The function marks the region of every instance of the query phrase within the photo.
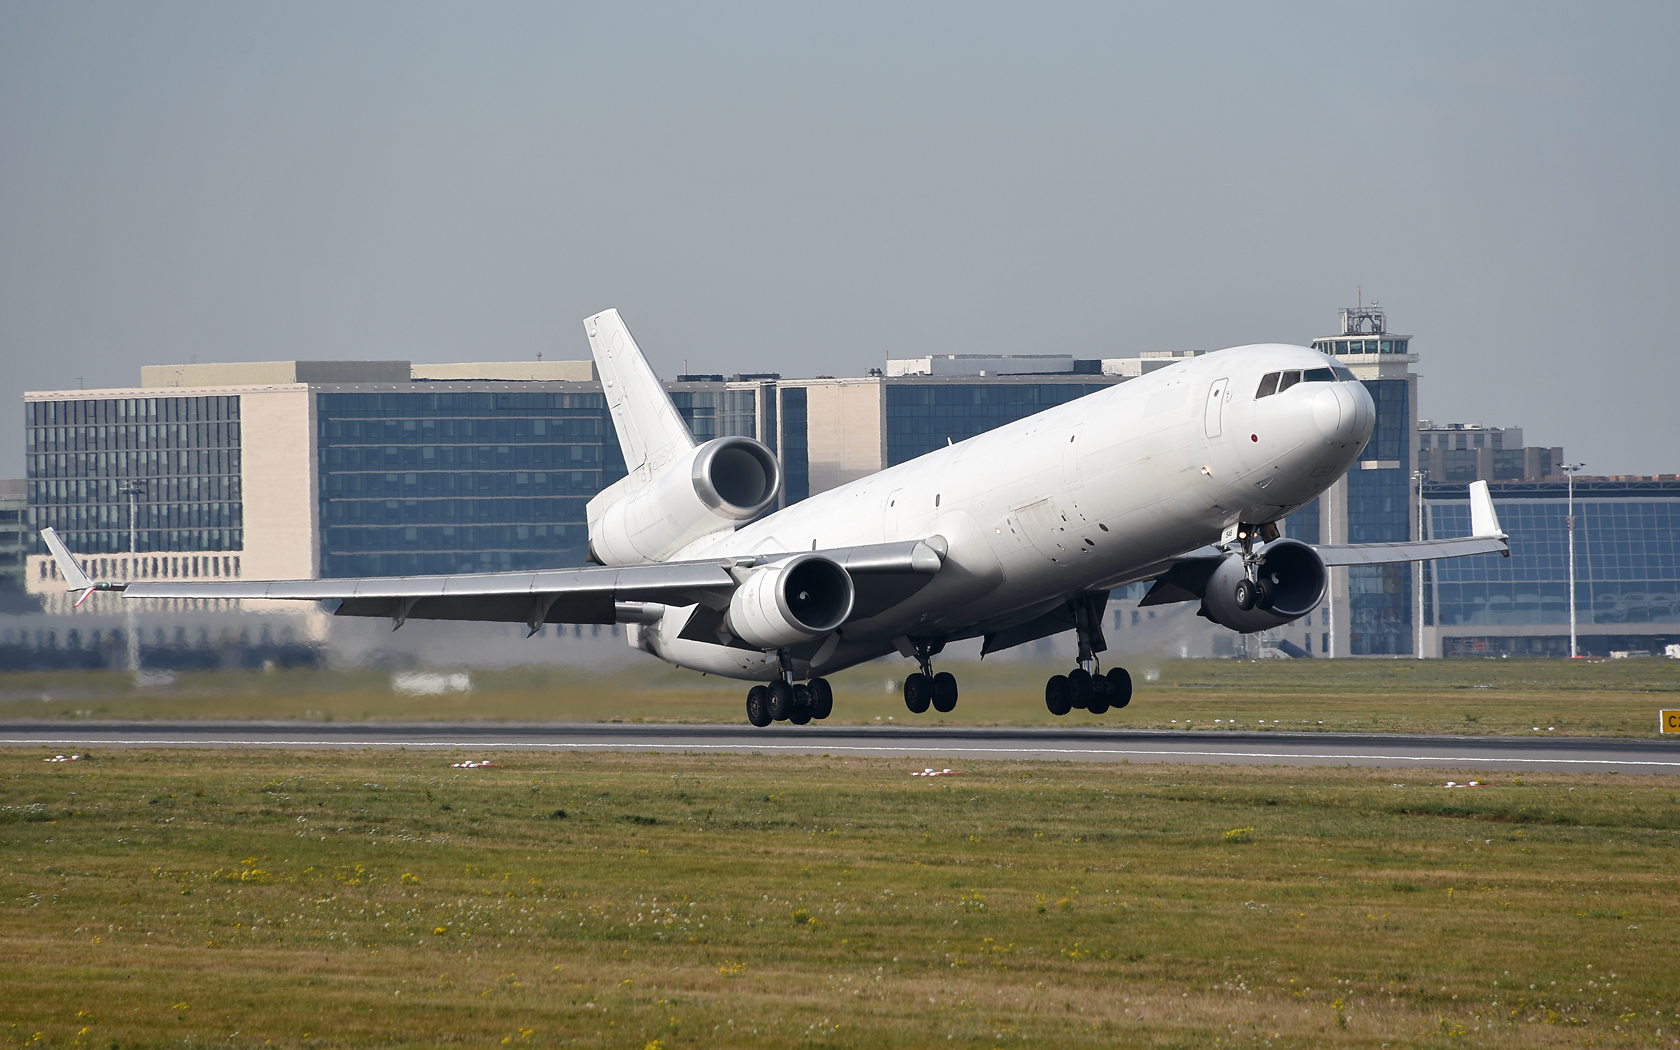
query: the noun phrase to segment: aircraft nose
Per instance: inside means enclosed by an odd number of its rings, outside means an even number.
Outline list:
[[[1321,389],[1315,394],[1311,406],[1314,422],[1325,438],[1338,443],[1349,442],[1362,443],[1369,437],[1374,424],[1374,405],[1364,385],[1359,383],[1337,383]]]
[[[1376,411],[1371,395],[1363,383],[1355,382],[1337,384],[1337,389],[1347,394],[1352,399],[1354,411],[1349,439],[1362,445],[1370,438],[1374,430]]]

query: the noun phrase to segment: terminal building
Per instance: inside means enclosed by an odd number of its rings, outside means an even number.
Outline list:
[[[1564,478],[1493,480],[1490,485],[1500,523],[1510,537],[1510,558],[1468,558],[1426,565],[1421,613],[1425,651],[1432,656],[1569,656],[1570,590],[1570,486]],[[1660,654],[1680,640],[1680,476],[1575,478],[1573,489],[1573,524],[1575,533],[1574,598],[1578,653],[1599,657],[1620,653]],[[1429,537],[1468,535],[1470,509],[1464,485],[1428,481],[1423,496]]]
[[[17,566],[52,615],[70,615],[69,602],[32,530],[55,526],[98,579],[169,577],[282,579],[510,570],[580,565],[587,552],[584,504],[625,472],[615,432],[590,361],[538,361],[422,365],[401,361],[304,361],[146,366],[139,387],[26,393],[26,479],[14,498],[20,519]],[[1554,568],[1525,568],[1523,509],[1562,492],[1562,449],[1525,447],[1521,429],[1420,421],[1411,337],[1391,333],[1375,305],[1342,311],[1341,332],[1312,342],[1355,371],[1379,410],[1375,434],[1355,467],[1318,500],[1283,522],[1286,535],[1313,543],[1386,542],[1453,534],[1468,481],[1489,479],[1513,542],[1514,556],[1503,565],[1377,566],[1333,569],[1330,598],[1320,610],[1262,642],[1300,655],[1382,657],[1545,651],[1556,643],[1494,640],[1552,638],[1556,599],[1517,599],[1518,584]],[[764,441],[782,460],[789,503],[1202,352],[1187,349],[1090,360],[1067,355],[938,355],[890,360],[864,377],[789,379],[773,374],[683,374],[665,385],[698,440],[740,434]],[[1608,598],[1608,578],[1581,576],[1577,589],[1598,586],[1595,614],[1654,627],[1675,621],[1672,538],[1665,563],[1657,538],[1631,554],[1628,546],[1670,506],[1649,482],[1577,482],[1645,486],[1580,514],[1608,547],[1593,573],[1630,560],[1642,599]],[[1240,652],[1230,634],[1193,617],[1193,607],[1138,610],[1139,587],[1114,594],[1114,628],[1121,634],[1167,616],[1189,655]],[[1637,650],[1641,628],[1601,633],[1619,648]],[[0,498],[0,571],[6,570],[7,507]],[[201,603],[177,612],[215,618],[221,611]],[[319,637],[325,626],[299,628],[304,638]]]

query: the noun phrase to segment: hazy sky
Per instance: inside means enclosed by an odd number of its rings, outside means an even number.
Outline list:
[[[1361,286],[1421,354],[1422,416],[1524,427],[1529,444],[1562,445],[1592,473],[1680,471],[1676,305],[1680,300],[1680,4],[859,4],[74,4],[0,0],[0,356],[8,389],[0,404],[0,476],[22,476],[21,391],[137,384],[141,363],[370,357],[433,361],[588,356],[581,318],[616,305],[659,370],[856,375],[890,357],[955,352],[1067,352],[1093,357],[1328,336]]]

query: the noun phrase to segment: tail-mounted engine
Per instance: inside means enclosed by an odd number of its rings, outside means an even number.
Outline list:
[[[663,466],[649,483],[620,497],[589,521],[589,542],[594,559],[603,564],[616,565],[663,560],[698,538],[748,522],[772,506],[782,486],[782,471],[774,453],[759,441],[744,437],[723,437],[684,451],[682,460]]]
[[[780,563],[757,568],[733,593],[726,618],[726,627],[731,634],[757,648],[768,650],[795,645],[837,629],[850,615],[854,598],[854,586],[848,571],[835,561],[820,554],[802,554]]]
[[[1277,627],[1306,615],[1319,605],[1327,588],[1328,571],[1318,552],[1303,542],[1285,539],[1266,544],[1259,554],[1250,577],[1241,554],[1234,553],[1219,565],[1207,582],[1201,613],[1214,622],[1243,634]]]

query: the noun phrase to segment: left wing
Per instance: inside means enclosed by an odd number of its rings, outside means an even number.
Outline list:
[[[545,623],[645,623],[659,619],[666,605],[702,605],[725,610],[735,590],[754,569],[795,556],[791,553],[689,561],[512,572],[422,576],[270,581],[155,580],[123,583],[89,580],[51,527],[41,533],[71,591],[119,591],[129,598],[210,598],[337,602],[336,615],[392,618],[394,630],[410,619],[468,620],[525,623],[533,634]],[[854,619],[880,611],[871,595],[891,596],[892,605],[925,586],[942,567],[946,546],[941,537],[815,552],[840,564],[855,579]]]

